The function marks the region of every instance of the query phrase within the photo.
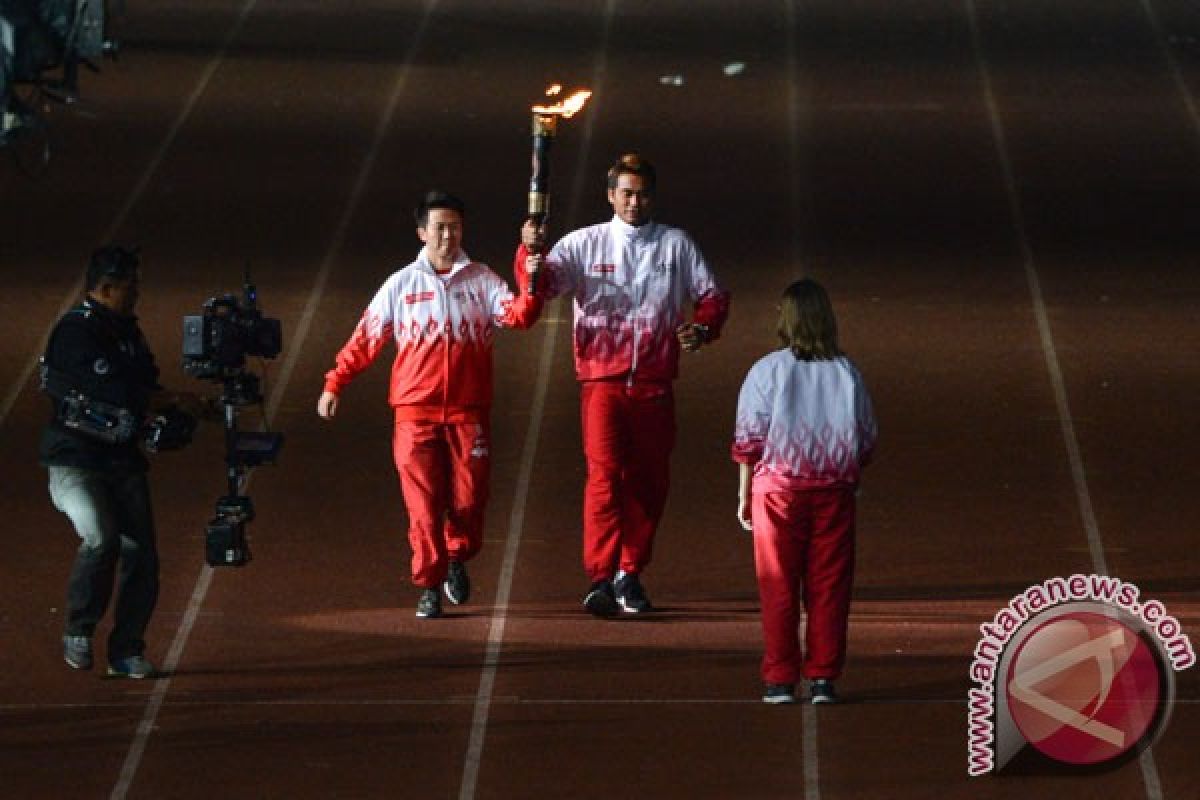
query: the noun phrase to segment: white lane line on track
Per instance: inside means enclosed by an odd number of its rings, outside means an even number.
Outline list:
[[[390,126],[430,19],[440,0],[426,0],[422,19],[411,40],[404,60],[399,68],[367,153],[357,174],[348,200],[326,253],[291,343],[279,377],[264,409],[264,422],[267,426],[275,415],[308,333],[315,310],[319,304],[332,267],[338,257],[351,221],[361,201],[387,131]],[[113,791],[109,800],[122,800],[131,786],[171,682],[171,674],[175,671],[206,596],[214,571],[212,567],[205,566],[198,577],[184,617],[173,639],[163,666],[166,676],[157,680]],[[256,0],[249,0],[237,25],[238,30]],[[226,41],[226,49],[236,33],[236,29]],[[252,476],[246,478],[246,488]]]
[[[494,686],[502,649],[509,601],[522,532],[534,458],[536,454],[559,326],[548,323],[543,338],[530,414],[530,422],[523,446],[501,570],[497,579],[497,589],[478,689],[473,701],[473,714],[458,797],[463,800],[474,798],[491,707],[495,701]]]
[[[801,200],[802,172],[801,149],[802,130],[804,119],[804,105],[799,77],[797,0],[783,0],[785,43],[785,66],[788,78],[787,107],[787,125],[789,197],[790,258],[789,269],[803,275],[810,273],[802,258],[804,250],[801,238],[801,216],[803,212]],[[802,767],[804,779],[804,800],[820,800],[818,718],[812,705],[806,705],[801,714]]]
[[[1141,5],[1154,34],[1175,86],[1182,100],[1194,133],[1193,142],[1200,152],[1200,111],[1190,88],[1184,76],[1177,57],[1168,42],[1158,14],[1150,0],[1141,0]],[[1151,800],[1158,800],[1165,797],[1152,748],[1148,748],[1139,755],[1139,763],[1147,789],[1147,797]]]
[[[1024,212],[992,82],[990,68],[983,45],[975,0],[964,0],[977,69],[979,73],[998,160],[1001,166],[1010,214],[1032,298],[1039,335],[1051,383],[1080,512],[1086,533],[1094,573],[1108,575],[1108,567],[1071,413],[1064,379],[1057,356],[1052,332],[1026,226]],[[1163,794],[1151,747],[1139,755],[1139,759],[1147,800],[1162,800]]]
[[[113,241],[133,209],[141,200],[143,195],[208,86],[212,78],[226,57],[229,48],[240,32],[247,17],[256,4],[258,0],[247,0],[234,24],[230,29],[217,52],[207,65],[173,123],[102,238],[105,243]],[[38,365],[43,347],[39,347],[0,402],[0,426],[4,423],[21,391],[28,383]],[[68,291],[42,341],[47,339],[54,323],[75,305],[83,291],[84,278],[81,276]]]
[[[1005,133],[993,87],[990,67],[985,54],[974,0],[965,0],[976,64],[980,79],[996,152],[1002,171],[1011,220],[1032,299],[1038,332],[1046,363],[1080,511],[1087,537],[1093,569],[1099,574],[1108,574],[1108,567],[1091,499],[1062,371],[1059,362],[1032,249],[1028,236],[1025,218]]]
[[[523,445],[502,566],[498,578],[497,589],[481,676],[474,704],[471,726],[460,785],[459,800],[474,800],[491,709],[495,701],[494,687],[501,654],[517,557],[522,537],[525,513],[534,459],[536,455],[555,347],[562,321],[561,305],[566,301],[561,301],[555,318],[545,320],[546,328],[540,355],[528,431]],[[575,225],[580,205],[587,183],[587,163],[594,131],[594,124],[607,71],[607,50],[617,0],[607,0],[599,49],[595,58],[591,83],[594,92],[590,108],[586,111],[578,158],[574,172],[566,222],[568,229]]]
[[[257,0],[247,0],[216,54],[209,62],[183,108],[104,237],[104,241],[111,241],[141,198],[175,140],[192,113],[243,27]],[[110,800],[123,800],[132,784],[171,680],[167,677],[156,680],[110,796]],[[188,609],[168,651],[165,666],[169,673],[177,663],[188,634],[194,624],[199,607],[211,579],[211,568],[204,567],[193,589]],[[74,302],[83,289],[82,277],[72,288],[58,315],[62,315]],[[17,392],[24,385],[37,363],[36,355],[16,388]],[[0,409],[1,423],[12,403]]]
[[[802,209],[800,199],[800,135],[802,116],[802,105],[798,75],[796,0],[783,0],[785,42],[785,66],[788,77],[787,110],[788,173],[789,179],[789,217],[787,223],[791,231],[790,252],[791,268],[806,272],[801,266],[802,248],[800,238]]]
[[[802,755],[804,779],[804,794],[805,800],[819,800],[820,793],[819,759],[818,736],[818,719],[815,707],[810,704],[804,704],[801,716],[801,723]]]
[[[1161,52],[1184,105],[1196,137],[1194,143],[1200,146],[1200,109],[1184,76],[1178,58],[1168,42],[1166,34],[1156,10],[1151,0],[1141,0],[1141,5],[1155,36]]]

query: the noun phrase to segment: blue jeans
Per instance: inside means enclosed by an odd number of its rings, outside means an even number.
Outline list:
[[[49,492],[55,507],[69,518],[81,540],[69,580],[67,598],[66,635],[91,637],[107,609],[113,594],[115,581],[118,587],[113,627],[108,640],[109,661],[143,654],[145,646],[143,636],[156,604],[159,587],[159,566],[147,473],[120,471],[109,472],[70,467],[49,466]]]

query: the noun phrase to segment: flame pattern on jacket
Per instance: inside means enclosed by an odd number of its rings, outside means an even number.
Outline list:
[[[698,248],[683,230],[653,222],[634,228],[615,216],[611,221],[579,229],[563,237],[548,254],[538,288],[548,297],[571,295],[574,301],[574,354],[577,377],[581,381],[628,376],[630,381],[668,383],[677,376],[680,346],[674,330],[684,322],[684,302],[694,302],[693,322],[710,327],[710,338],[717,338],[729,312],[729,293],[720,288]],[[517,249],[515,272],[523,275],[526,250],[523,245]]]
[[[740,392],[731,454],[735,462],[754,465],[753,491],[757,493],[820,488],[853,487],[858,484],[862,467],[869,462],[879,436],[871,400],[859,371],[847,357],[809,361],[798,360],[787,348],[763,356],[749,371]]]
[[[325,390],[337,394],[373,362],[388,342],[395,341],[397,353],[392,367],[388,399],[399,419],[450,422],[475,422],[486,418],[492,399],[494,334],[497,327],[527,328],[536,322],[543,305],[542,297],[523,293],[514,295],[505,281],[482,263],[472,262],[461,250],[449,275],[439,278],[423,249],[415,261],[391,275],[375,294],[350,337],[336,357],[335,367],[325,375]],[[522,289],[525,281],[518,277]]]

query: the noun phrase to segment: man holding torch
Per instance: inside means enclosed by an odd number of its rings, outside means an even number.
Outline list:
[[[729,295],[718,284],[696,245],[685,231],[652,221],[656,182],[655,168],[638,154],[626,154],[617,159],[607,174],[607,198],[615,213],[612,220],[568,233],[546,255],[544,216],[532,212],[523,227],[515,260],[517,273],[539,270],[539,296],[570,295],[574,301],[573,330],[576,374],[581,386],[583,445],[587,466],[583,516],[583,561],[591,583],[582,603],[589,612],[603,618],[653,609],[639,577],[651,561],[654,536],[665,505],[669,482],[669,460],[675,437],[673,382],[677,375],[680,349],[692,352],[716,339],[728,315]],[[691,322],[685,321],[685,303],[694,304]]]

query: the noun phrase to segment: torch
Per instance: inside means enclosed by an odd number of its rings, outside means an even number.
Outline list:
[[[550,200],[549,184],[550,168],[550,151],[556,133],[558,119],[571,117],[582,109],[592,94],[591,90],[577,90],[567,97],[551,105],[536,105],[532,107],[532,160],[527,212],[528,216],[538,226],[544,224],[548,216]],[[562,94],[562,85],[554,84],[545,91],[546,96],[552,98]],[[530,275],[530,289],[532,292],[535,275]]]

